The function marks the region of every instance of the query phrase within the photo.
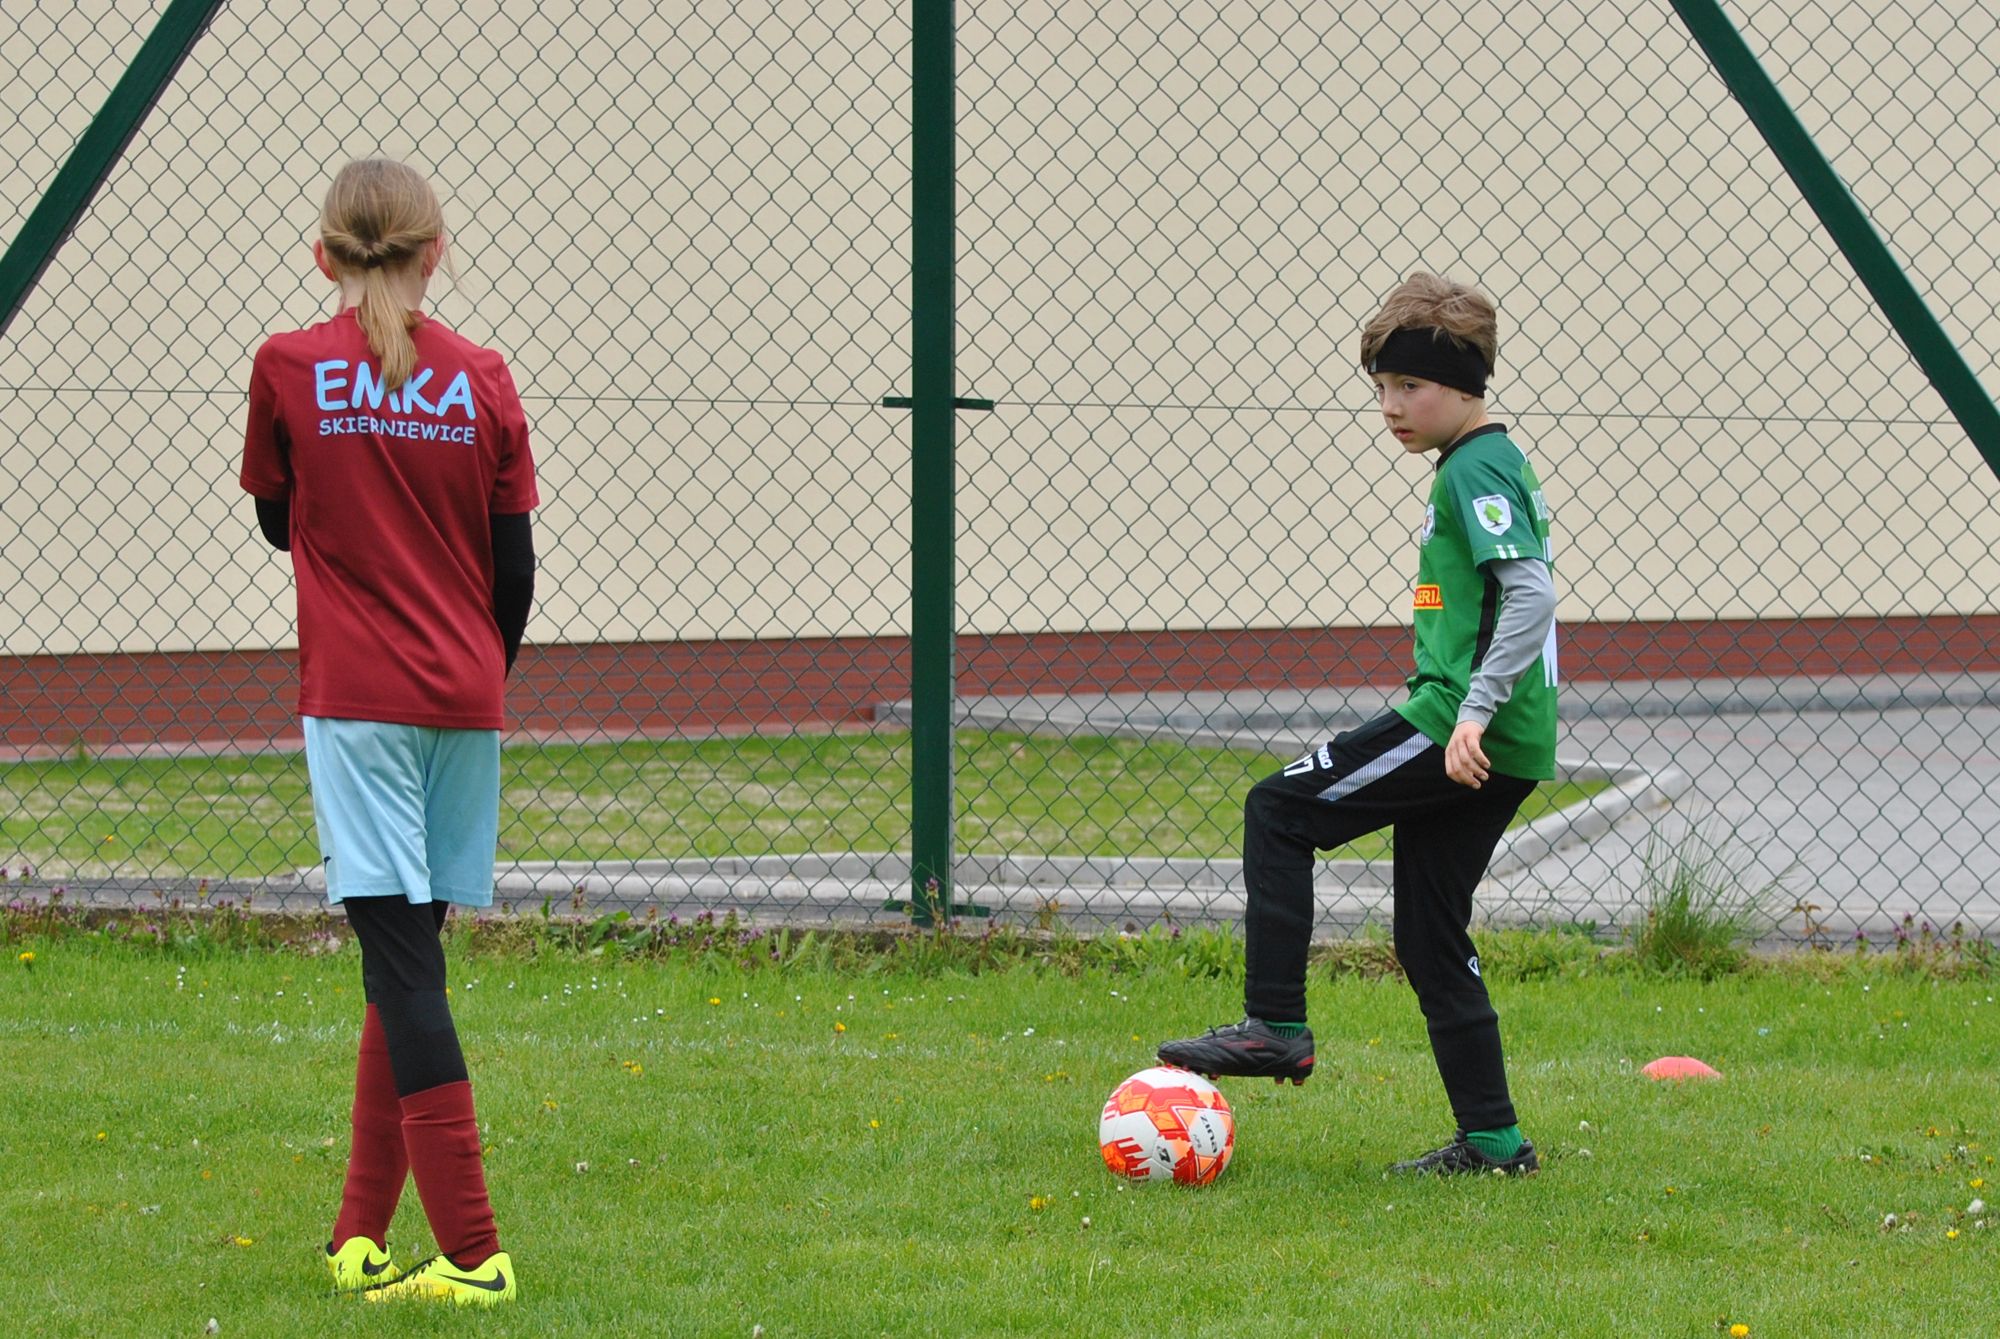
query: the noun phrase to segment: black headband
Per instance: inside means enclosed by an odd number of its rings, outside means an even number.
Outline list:
[[[1391,333],[1367,368],[1368,373],[1396,373],[1412,375],[1481,397],[1485,395],[1491,369],[1483,355],[1473,346],[1436,327],[1403,327]]]

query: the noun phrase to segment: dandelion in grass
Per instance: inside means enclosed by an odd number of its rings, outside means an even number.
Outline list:
[[[1747,1339],[1751,1332],[1748,1325],[1740,1322],[1731,1325],[1728,1332],[1732,1339]]]

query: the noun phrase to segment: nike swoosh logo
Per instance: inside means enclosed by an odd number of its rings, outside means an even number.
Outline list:
[[[390,1261],[386,1259],[379,1263],[374,1263],[364,1259],[360,1267],[364,1275],[372,1277],[381,1273],[389,1267]]]
[[[470,1277],[459,1274],[444,1274],[440,1271],[441,1277],[451,1281],[493,1292],[504,1291],[507,1286],[507,1279],[498,1272],[490,1281]]]

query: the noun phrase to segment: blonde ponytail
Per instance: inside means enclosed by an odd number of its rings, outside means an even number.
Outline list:
[[[442,213],[432,189],[422,175],[406,165],[385,159],[352,160],[339,171],[328,191],[322,210],[320,241],[337,275],[362,277],[364,291],[355,316],[379,364],[383,384],[388,390],[400,387],[415,370],[416,350],[410,335],[419,318],[398,300],[392,278],[422,261],[425,248],[444,234]]]
[[[401,304],[393,291],[388,271],[380,267],[364,271],[364,292],[356,312],[357,321],[379,363],[383,387],[390,390],[398,389],[414,373],[417,354],[410,332],[418,322],[417,316]]]

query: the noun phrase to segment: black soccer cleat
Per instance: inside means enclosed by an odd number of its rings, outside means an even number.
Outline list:
[[[1518,1152],[1510,1159],[1498,1161],[1488,1157],[1469,1142],[1463,1131],[1458,1131],[1452,1142],[1417,1158],[1393,1164],[1388,1170],[1389,1174],[1442,1175],[1481,1174],[1513,1176],[1532,1175],[1539,1171],[1539,1159],[1532,1142],[1524,1140]]]
[[[1157,1050],[1158,1058],[1165,1063],[1208,1076],[1269,1077],[1281,1083],[1288,1079],[1296,1086],[1311,1075],[1316,1053],[1311,1029],[1302,1029],[1296,1037],[1283,1037],[1262,1020],[1247,1017],[1239,1023],[1210,1029],[1201,1037],[1162,1043]]]

